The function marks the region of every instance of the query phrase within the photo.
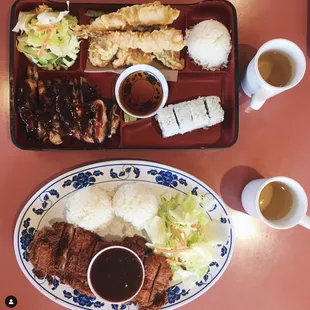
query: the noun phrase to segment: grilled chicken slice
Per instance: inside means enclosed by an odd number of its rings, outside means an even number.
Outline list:
[[[89,121],[87,127],[87,128],[84,134],[83,135],[83,140],[88,143],[95,143],[95,141],[93,137],[93,125],[91,121]]]
[[[25,106],[21,106],[20,108],[19,106],[19,114],[22,120],[25,124],[26,126],[26,130],[28,133],[32,133],[35,129],[35,114],[29,109]],[[21,100],[23,99],[19,99],[19,102],[23,101]],[[22,97],[23,95],[21,94],[20,96]]]
[[[61,125],[60,117],[58,113],[55,113],[52,120],[52,127],[48,133],[50,142],[56,145],[62,144],[63,142],[63,138],[62,140],[63,135],[64,135],[62,130]]]
[[[120,116],[117,112],[118,108],[119,107],[115,104],[114,103],[111,109],[109,117],[110,121],[110,132],[108,138],[110,138],[115,134],[116,134],[118,128],[120,123]]]
[[[47,125],[44,120],[39,120],[37,126],[37,132],[39,140],[45,140],[45,138],[46,138],[48,134],[47,129]]]
[[[94,138],[97,143],[101,143],[104,141],[106,134],[107,124],[108,126],[107,109],[105,103],[101,100],[98,99],[93,102],[91,106],[91,110],[95,113],[95,118],[90,122],[92,122],[93,130],[93,134]]]
[[[38,83],[38,75],[36,67],[29,66],[27,72],[27,78],[24,82],[19,92],[17,101],[18,103],[18,108],[20,116],[23,121],[26,125],[26,131],[30,133],[34,133],[36,126],[36,115],[35,113],[38,107],[38,98],[37,93]]]
[[[96,88],[90,85],[86,78],[81,77],[80,79],[81,91],[81,102],[84,103],[88,103],[93,101],[97,99],[98,97],[97,91]]]
[[[116,132],[120,122],[120,118],[115,104],[109,110],[107,106],[103,101],[98,98],[97,90],[84,78],[76,79],[64,79],[56,78],[47,81],[39,80],[37,69],[33,66],[29,66],[27,72],[27,77],[19,91],[17,98],[17,103],[20,116],[26,127],[26,132],[31,133],[30,137],[37,139],[42,142],[49,141],[53,144],[58,145],[62,144],[66,136],[71,136],[78,140],[83,140],[88,143],[102,143],[105,139],[107,131],[110,137]]]
[[[52,104],[52,98],[53,91],[51,81],[49,80],[45,83],[41,80],[39,80],[38,83],[38,92],[40,105],[42,109],[45,109],[51,106]]]

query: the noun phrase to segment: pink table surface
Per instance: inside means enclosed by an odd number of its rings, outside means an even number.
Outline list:
[[[310,107],[309,103],[310,75],[308,70],[304,79],[297,87],[270,100],[260,111],[248,114],[244,112],[246,104],[241,104],[239,139],[235,146],[226,150],[198,151],[131,151],[33,152],[21,151],[12,144],[9,133],[8,35],[9,10],[13,0],[2,0],[0,4],[1,43],[0,56],[0,143],[1,149],[0,172],[0,206],[1,252],[0,275],[0,309],[6,309],[4,302],[6,296],[15,295],[19,302],[15,309],[36,310],[47,309],[54,310],[63,308],[44,296],[31,285],[18,267],[13,249],[13,231],[16,219],[27,198],[42,185],[53,177],[75,166],[98,160],[125,158],[134,158],[157,161],[182,169],[196,176],[205,182],[224,198],[225,202],[231,207],[236,236],[235,249],[230,265],[223,276],[210,291],[195,301],[183,307],[184,310],[204,309],[263,310],[310,310],[309,286],[308,281],[310,275],[310,234],[306,229],[299,227],[285,231],[272,230],[244,213],[240,204],[240,194],[243,187],[248,181],[260,175],[267,176],[284,175],[295,178],[303,185],[307,193],[310,193],[309,163],[310,143],[309,135],[310,127]],[[241,69],[246,64],[258,47],[267,40],[278,37],[288,38],[296,42],[306,54],[306,41],[307,13],[306,0],[233,0],[238,13]],[[310,62],[307,58],[308,67]],[[245,102],[243,97],[241,103]]]

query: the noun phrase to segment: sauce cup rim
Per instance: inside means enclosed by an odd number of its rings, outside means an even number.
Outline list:
[[[129,115],[136,118],[142,119],[151,117],[157,114],[158,111],[165,106],[166,103],[168,98],[169,90],[167,81],[163,74],[156,68],[150,65],[145,65],[139,64],[141,65],[134,65],[124,70],[119,76],[116,82],[115,87],[115,97],[118,104],[123,111]],[[151,113],[143,115],[137,115],[128,111],[123,105],[121,102],[119,94],[120,88],[122,83],[128,76],[137,71],[144,71],[152,73],[160,82],[162,87],[163,92],[163,96],[161,104],[158,106],[156,110]]]
[[[92,259],[88,267],[87,274],[87,281],[90,288],[92,292],[98,300],[103,301],[110,304],[123,304],[130,301],[139,294],[143,286],[145,278],[145,271],[143,263],[139,256],[133,251],[130,249],[126,247],[122,246],[110,246],[108,247],[103,249],[96,254]],[[99,295],[93,287],[91,281],[90,272],[91,274],[91,269],[95,260],[103,253],[112,249],[122,249],[127,251],[134,255],[137,259],[142,268],[142,279],[141,284],[139,288],[135,294],[128,299],[119,301],[120,302],[113,302],[106,299],[105,299]]]

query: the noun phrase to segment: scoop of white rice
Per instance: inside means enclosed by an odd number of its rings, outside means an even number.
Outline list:
[[[104,189],[97,185],[93,185],[84,189],[79,190],[70,196],[69,197],[66,204],[66,217],[68,222],[81,227],[85,229],[94,231],[98,229],[103,229],[109,225],[115,216],[114,211],[112,207],[112,198]]]
[[[113,201],[113,207],[116,215],[120,217],[126,221],[130,222],[135,228],[140,230],[144,228],[145,223],[156,215],[158,211],[158,205],[156,197],[147,186],[137,183],[129,183],[119,187],[114,196]]]
[[[231,37],[226,27],[221,23],[217,21],[213,20],[208,20],[200,22],[191,29],[186,31],[186,38],[189,56],[199,65],[208,70],[217,70],[223,67],[227,67],[228,62],[228,58],[232,47],[231,42]]]

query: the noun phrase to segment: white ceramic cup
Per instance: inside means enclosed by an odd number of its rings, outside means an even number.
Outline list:
[[[88,284],[91,290],[98,300],[101,300],[108,303],[112,304],[124,304],[128,302],[138,295],[138,294],[141,290],[143,286],[145,278],[145,271],[143,263],[139,256],[133,251],[130,249],[126,247],[120,246],[110,246],[98,252],[92,259],[88,267],[87,276],[87,278]],[[134,255],[137,259],[142,268],[142,279],[141,284],[139,288],[135,294],[128,299],[117,302],[112,302],[103,298],[97,293],[92,284],[91,277],[91,271],[93,264],[97,258],[99,256],[103,253],[107,251],[113,249],[120,249],[125,250],[129,252]]]
[[[115,97],[118,104],[124,112],[133,117],[140,118],[147,118],[155,115],[158,111],[159,110],[164,107],[167,101],[169,93],[169,90],[167,81],[163,74],[157,69],[154,67],[149,65],[145,65],[141,64],[143,65],[134,65],[128,68],[121,73],[117,80],[115,87]],[[125,108],[120,99],[120,95],[119,93],[122,83],[127,77],[133,73],[140,71],[148,72],[154,75],[159,81],[162,87],[163,93],[163,97],[161,102],[157,109],[151,113],[143,115],[143,116],[132,113]]]
[[[294,43],[285,39],[274,39],[263,44],[249,64],[244,77],[241,82],[241,86],[246,95],[252,98],[250,105],[251,109],[257,110],[262,107],[266,100],[297,85],[302,79],[306,70],[306,59],[301,49]],[[276,87],[269,84],[264,80],[260,74],[258,67],[258,61],[260,56],[267,51],[279,51],[289,56],[293,70],[292,76],[288,84],[283,87]]]
[[[256,217],[260,219],[266,224],[271,227],[277,229],[286,229],[291,228],[299,224],[306,228],[310,229],[310,217],[306,215],[308,206],[308,201],[307,196],[304,190],[300,184],[294,180],[287,177],[281,176],[277,177],[261,179],[254,180],[247,184],[243,191],[241,196],[242,204],[246,212],[250,215]],[[262,214],[259,207],[259,197],[263,188],[271,182],[280,182],[286,185],[289,189],[293,197],[293,203],[292,207],[290,211],[284,218],[277,220],[267,220]]]

